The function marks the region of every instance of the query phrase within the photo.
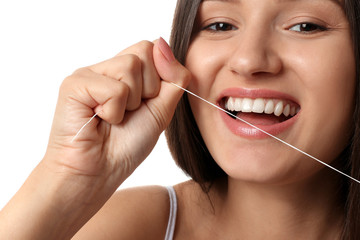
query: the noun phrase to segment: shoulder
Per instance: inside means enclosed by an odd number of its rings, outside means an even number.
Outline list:
[[[139,187],[121,190],[115,193],[93,218],[80,230],[75,239],[159,239],[163,239],[165,235],[168,221],[170,208],[169,195],[167,190],[165,187],[157,186],[149,186],[145,187]]]

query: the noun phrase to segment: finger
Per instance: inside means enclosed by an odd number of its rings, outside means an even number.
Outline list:
[[[88,67],[94,72],[122,82],[127,85],[129,89],[128,94],[128,99],[124,102],[126,102],[126,110],[131,111],[137,109],[140,105],[141,101],[142,87],[143,83],[142,76],[142,66],[140,58],[134,54],[128,54],[124,55],[118,56],[115,57],[95,65]]]
[[[154,43],[147,41],[142,41],[126,49],[117,55],[120,56],[126,54],[134,54],[138,56],[141,62],[142,70],[142,81],[143,79],[142,86],[143,84],[142,93],[142,98],[151,98],[155,97],[159,93],[160,87],[160,78],[155,67],[153,57],[153,53]]]
[[[191,77],[191,73],[182,65],[176,60],[170,48],[166,42],[161,38],[155,43],[153,54],[155,66],[159,75],[163,81],[161,81],[161,86],[160,91],[158,97],[150,100],[148,104],[163,130],[169,123],[173,115],[178,102],[184,92],[170,83],[172,82],[184,88],[186,88],[190,81]]]
[[[100,74],[95,73],[86,68],[78,70],[71,76],[66,79],[62,84],[60,92],[62,96],[61,99],[68,99],[67,101],[73,101],[77,104],[81,104],[95,110],[100,118],[111,124],[119,124],[123,119],[126,106],[126,100],[128,99],[129,89],[127,85],[120,81],[118,81]]]

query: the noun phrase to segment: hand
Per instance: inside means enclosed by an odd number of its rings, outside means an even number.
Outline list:
[[[68,172],[73,175],[90,176],[96,176],[106,179],[112,179],[113,183],[105,183],[115,189],[143,161],[153,148],[159,136],[169,123],[173,115],[176,106],[183,92],[167,82],[172,81],[185,87],[189,81],[190,77],[189,71],[176,61],[165,41],[161,39],[154,44],[150,42],[141,42],[125,50],[113,58],[98,64],[84,68],[78,70],[64,81],[61,88],[48,148],[44,161],[55,171]],[[83,124],[91,118],[97,111],[99,118],[94,119],[80,134],[74,142],[71,141]]]

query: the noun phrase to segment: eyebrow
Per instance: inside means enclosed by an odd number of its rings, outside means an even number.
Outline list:
[[[243,0],[204,0],[201,2],[240,2]],[[327,0],[329,1],[333,3],[334,3],[342,8],[343,8],[343,4],[338,0]],[[300,1],[302,0],[277,0],[277,2],[291,2]]]
[[[338,0],[323,0],[323,2],[330,2],[334,3],[339,6],[342,7],[343,7],[342,3]],[[279,2],[292,2],[299,1],[301,0],[276,0]],[[223,0],[219,0],[217,1],[221,1]],[[213,0],[215,1],[217,0]]]
[[[219,1],[223,2],[232,1],[238,1],[236,0],[203,0],[203,2],[208,1]]]

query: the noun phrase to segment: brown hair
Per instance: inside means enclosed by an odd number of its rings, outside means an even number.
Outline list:
[[[188,100],[187,96],[186,93],[180,101],[170,124],[166,131],[166,134],[170,150],[178,166],[195,181],[199,183],[205,191],[205,184],[210,183],[220,176],[225,176],[225,174],[219,166],[215,162],[209,152],[203,140],[193,117]],[[197,13],[201,0],[179,0],[177,4],[173,25],[173,30],[171,35],[170,44],[177,59],[184,64],[188,47],[190,43],[194,24]]]
[[[186,92],[179,103],[174,116],[169,126],[166,130],[166,136],[170,150],[178,166],[207,192],[215,179],[226,176],[225,172],[216,163],[209,152],[203,140],[192,113]],[[344,0],[343,5],[345,13],[349,21],[352,32],[354,53],[356,62],[356,94],[354,114],[354,133],[350,144],[344,151],[342,155],[341,170],[360,180],[360,71],[360,10],[360,2],[357,0]],[[173,27],[170,40],[170,44],[177,59],[183,64],[185,64],[186,55],[191,39],[197,13],[201,0],[178,0],[173,23]],[[339,193],[344,195],[344,209],[345,219],[342,239],[354,240],[355,239],[360,239],[360,206],[359,202],[360,196],[360,184],[344,178],[344,184],[342,184]]]
[[[352,33],[354,53],[356,64],[356,85],[355,106],[353,118],[354,124],[354,132],[350,148],[350,153],[348,156],[348,164],[347,168],[349,173],[356,179],[360,179],[360,24],[359,20],[360,16],[360,4],[358,0],[344,0],[344,7],[345,13],[349,21]],[[360,184],[353,181],[348,180],[346,195],[345,219],[343,235],[343,239],[360,239],[360,205],[359,201],[360,197]]]

